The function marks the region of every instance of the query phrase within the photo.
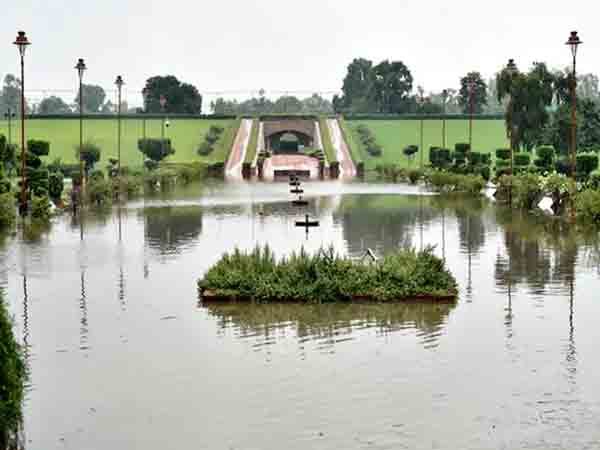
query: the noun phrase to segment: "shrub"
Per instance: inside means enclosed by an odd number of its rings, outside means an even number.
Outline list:
[[[22,419],[22,411],[27,373],[26,364],[22,352],[13,335],[13,325],[2,296],[2,291],[0,291],[0,355],[1,359],[0,370],[0,448],[22,448],[15,444]]]
[[[203,141],[199,146],[197,150],[197,153],[202,156],[208,156],[213,150],[214,149],[212,145],[207,141]]]
[[[528,166],[530,165],[531,157],[529,153],[521,152],[522,153],[518,153],[514,154],[514,165],[523,167],[524,166]]]
[[[510,160],[511,152],[511,150],[506,148],[501,148],[496,150],[496,158],[502,160]]]
[[[416,184],[422,176],[423,174],[420,170],[416,169],[412,170],[408,170],[408,178],[410,183],[412,184]]]
[[[64,188],[64,177],[62,172],[56,171],[50,173],[49,178],[49,193],[50,197],[54,200],[60,199]]]
[[[445,148],[441,148],[438,152],[438,160],[440,164],[440,167],[446,167],[451,164],[452,160],[451,150]]]
[[[469,152],[470,148],[470,144],[468,143],[456,143],[455,146],[455,152],[458,153],[465,155]]]
[[[379,157],[382,155],[383,151],[382,147],[378,144],[374,143],[367,147],[368,152],[371,156],[375,157]]]
[[[482,163],[482,158],[483,154],[479,152],[477,152],[471,151],[468,156],[469,162],[472,165],[478,165]]]
[[[590,174],[588,182],[589,187],[593,189],[600,190],[600,170],[595,170]]]
[[[464,165],[466,162],[466,156],[464,153],[455,151],[454,153],[453,151],[452,158],[454,159],[455,165],[460,166],[460,165]]]
[[[479,174],[486,182],[490,180],[491,178],[491,170],[489,165],[483,165],[478,168],[479,169],[478,172]]]
[[[571,163],[570,158],[564,157],[561,158],[556,160],[555,163],[555,168],[558,173],[570,176],[571,172]]]
[[[577,178],[581,178],[584,179],[588,177],[590,173],[591,173],[598,168],[598,155],[595,153],[589,152],[591,153],[583,153],[577,154],[576,158],[576,162]]]
[[[536,156],[546,165],[543,167],[547,167],[551,166],[555,156],[555,151],[554,146],[544,145],[536,148]],[[542,167],[541,165],[537,167]]]
[[[158,162],[162,161],[166,157],[175,153],[175,149],[172,148],[170,139],[146,138],[148,139],[138,139],[138,148],[145,156],[154,161]]]
[[[0,194],[0,228],[8,227],[13,225],[16,219],[15,202],[14,196],[9,193]]]
[[[84,142],[81,147],[79,145],[75,147],[75,155],[78,161],[79,160],[83,159],[84,163],[84,168],[86,173],[93,169],[94,165],[101,159],[101,150],[99,146],[93,142],[88,140],[89,141]]]
[[[112,183],[103,178],[98,177],[93,179],[91,177],[86,187],[85,192],[88,198],[88,202],[91,204],[101,205],[110,203],[112,201],[113,191],[113,187]]]
[[[48,195],[49,191],[49,173],[47,169],[43,168],[35,168],[27,167],[27,183],[28,189],[33,195],[41,197]]]
[[[575,207],[578,216],[584,220],[596,223],[600,223],[600,191],[592,190],[587,189],[577,194],[575,201]]]
[[[46,141],[32,139],[27,141],[27,151],[37,156],[48,156],[50,148],[50,143]]]
[[[480,153],[481,157],[481,164],[490,166],[492,161],[491,157],[491,154],[489,153]]]
[[[540,180],[538,176],[533,174],[525,174],[514,177],[513,196],[519,206],[525,209],[533,209],[540,201],[544,194]]]
[[[31,216],[36,219],[46,221],[50,219],[50,202],[48,196],[41,196],[33,195],[31,199]]]
[[[418,152],[419,148],[417,145],[408,145],[403,149],[403,153],[406,157],[410,158]]]

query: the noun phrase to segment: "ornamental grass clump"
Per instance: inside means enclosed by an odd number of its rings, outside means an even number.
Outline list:
[[[288,257],[277,260],[269,247],[256,248],[251,252],[243,252],[238,249],[224,255],[198,282],[200,297],[212,296],[261,302],[295,302],[320,303],[366,299],[381,301],[403,300],[421,297],[442,298],[455,297],[457,290],[457,282],[446,268],[444,261],[435,256],[431,247],[417,253],[413,250],[403,250],[386,256],[377,262],[371,264],[339,256],[332,247],[312,255],[303,250]]]

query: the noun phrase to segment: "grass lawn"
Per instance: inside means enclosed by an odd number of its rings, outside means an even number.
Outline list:
[[[402,152],[405,146],[413,144],[420,146],[420,120],[357,120],[344,122],[352,135],[349,144],[359,148],[353,148],[353,155],[359,154],[365,163],[365,170],[371,170],[380,164],[391,163],[406,167],[419,167],[420,156],[419,152],[409,161]],[[473,151],[494,153],[495,149],[510,146],[506,134],[504,120],[474,120],[473,125]],[[423,159],[425,166],[429,161],[429,146],[442,146],[442,120],[424,120],[424,150]],[[469,120],[446,120],[446,146],[453,150],[456,143],[461,142],[468,142]],[[361,124],[368,126],[383,149],[382,157],[372,157],[363,149],[356,131],[356,127]]]
[[[221,139],[225,139],[229,126],[235,126],[235,120],[169,119],[170,125],[165,131],[165,136],[171,139],[176,152],[165,161],[184,163],[185,162],[202,161],[210,163],[226,161],[230,150],[227,146],[215,145],[215,151],[205,157],[197,155],[196,150],[211,125],[219,125],[227,128]],[[26,122],[26,139],[41,139],[50,141],[50,154],[46,160],[51,161],[59,157],[63,163],[76,163],[75,148],[79,143],[79,119],[33,119]],[[117,119],[90,119],[83,122],[84,141],[90,139],[99,145],[102,151],[99,167],[104,168],[110,157],[117,157]],[[137,149],[137,140],[142,137],[142,119],[122,119],[122,165],[141,166],[143,161],[142,155]],[[146,120],[146,137],[161,137],[161,119]],[[12,130],[13,142],[18,142],[20,134],[20,122],[14,120]],[[8,134],[7,121],[0,121],[0,134]]]

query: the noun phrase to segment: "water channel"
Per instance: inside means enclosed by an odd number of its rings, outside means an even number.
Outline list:
[[[103,449],[432,449],[600,448],[600,363],[597,346],[600,341],[600,238],[596,232],[573,234],[558,224],[497,208],[487,200],[443,199],[404,185],[323,183],[305,184],[311,217],[318,217],[321,226],[306,232],[293,226],[300,210],[290,205],[287,183],[241,183],[192,185],[175,192],[151,196],[102,213],[58,217],[47,230],[21,230],[2,239],[0,277],[31,372],[25,408],[26,450]],[[401,247],[434,245],[436,253],[445,258],[461,287],[457,304],[331,305],[236,305],[206,306],[198,303],[196,281],[223,252],[268,243],[278,255],[333,244],[339,252],[360,258],[369,247],[379,254]]]

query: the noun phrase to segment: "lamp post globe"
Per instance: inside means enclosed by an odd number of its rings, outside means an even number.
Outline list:
[[[117,112],[117,122],[118,126],[117,141],[118,163],[119,189],[119,196],[120,194],[121,166],[121,119],[122,97],[122,88],[125,83],[121,75],[118,75],[115,81],[115,84],[117,88],[118,97]]]

